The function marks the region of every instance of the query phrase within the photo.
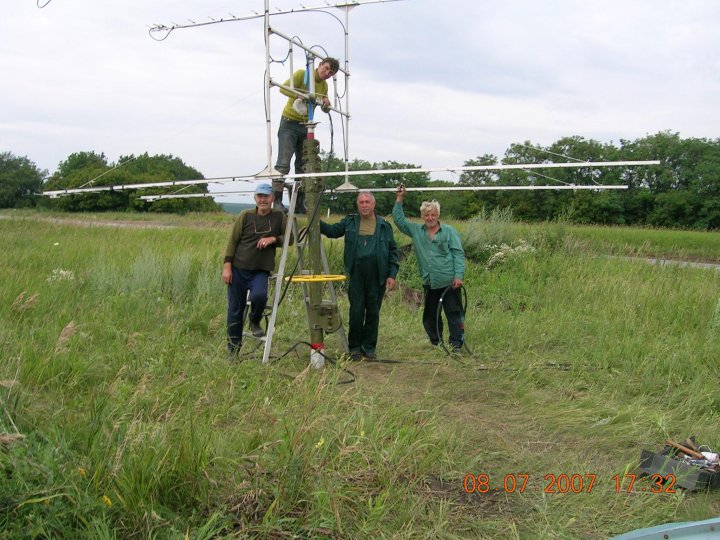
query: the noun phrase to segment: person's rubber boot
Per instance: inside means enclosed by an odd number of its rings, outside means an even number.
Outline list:
[[[274,191],[274,199],[273,208],[275,209],[279,209],[286,213],[287,213],[287,211],[286,207],[282,204],[283,192],[281,191]]]
[[[302,215],[306,214],[305,196],[304,191],[300,190],[297,195],[295,210],[295,214],[299,214]]]

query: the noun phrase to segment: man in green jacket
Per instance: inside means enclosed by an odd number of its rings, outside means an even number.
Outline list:
[[[386,291],[395,288],[395,278],[399,269],[397,249],[392,228],[389,222],[375,214],[375,199],[371,192],[363,191],[358,194],[357,200],[358,214],[348,215],[339,222],[331,225],[320,221],[321,233],[330,238],[338,238],[344,236],[344,270],[349,279],[348,292],[350,305],[348,343],[352,360],[359,361],[364,356],[370,360],[376,360],[380,308]]]
[[[448,325],[450,335],[449,342],[454,352],[460,353],[464,342],[464,316],[460,291],[463,281],[465,266],[465,258],[459,235],[456,230],[449,225],[439,223],[440,207],[438,201],[424,201],[420,208],[424,224],[420,225],[407,220],[404,214],[402,205],[406,191],[402,183],[397,190],[396,201],[392,211],[393,220],[400,231],[412,238],[417,262],[424,286],[423,326],[432,344],[437,345],[442,341],[443,323],[439,313],[439,306],[441,299]]]

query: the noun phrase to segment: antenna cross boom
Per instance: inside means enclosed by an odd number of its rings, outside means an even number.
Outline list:
[[[341,177],[368,175],[378,175],[416,173],[475,171],[508,170],[559,168],[606,167],[660,165],[660,160],[642,161],[594,162],[570,163],[518,164],[469,166],[438,168],[375,169],[368,170],[338,171],[320,173],[288,174],[284,178],[300,179],[313,177],[318,178]],[[62,195],[128,189],[142,189],[152,187],[166,187],[214,183],[221,184],[243,181],[247,182],[257,180],[258,176],[232,176],[204,179],[160,182],[141,184],[135,184],[68,189],[42,192],[43,195],[52,197]],[[604,186],[593,185],[588,187],[574,186],[569,186],[565,189],[598,189]],[[534,187],[526,186],[527,190]],[[535,185],[535,189],[540,187]]]

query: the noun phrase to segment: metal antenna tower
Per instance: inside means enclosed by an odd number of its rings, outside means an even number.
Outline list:
[[[264,23],[265,59],[266,166],[258,175],[97,187],[49,191],[42,194],[52,197],[77,193],[158,187],[185,186],[196,184],[246,182],[264,178],[293,179],[287,230],[276,277],[275,295],[264,348],[263,363],[268,363],[288,252],[290,234],[298,233],[294,210],[301,183],[307,197],[309,216],[313,216],[308,226],[306,250],[299,248],[297,257],[308,255],[311,274],[304,274],[305,283],[303,287],[312,349],[310,359],[312,367],[320,368],[324,365],[323,334],[342,329],[333,287],[330,282],[331,300],[323,300],[323,283],[332,281],[324,254],[320,235],[318,213],[321,192],[326,191],[325,178],[339,176],[344,177],[344,182],[330,191],[334,193],[355,192],[359,190],[348,181],[349,176],[396,173],[457,171],[486,171],[490,170],[651,165],[659,165],[658,161],[593,162],[492,165],[424,169],[420,168],[387,170],[349,171],[349,121],[351,117],[349,102],[349,10],[360,5],[392,2],[401,0],[362,0],[338,4],[270,11],[269,0],[264,0],[264,13],[240,17],[230,14],[229,18],[199,22],[192,21],[188,24],[156,25],[150,28],[151,38],[161,41],[176,29],[262,18]],[[306,170],[304,174],[282,174],[273,167],[272,147],[271,88],[275,86],[295,94],[310,102],[307,110],[310,114],[315,95],[314,76],[309,77],[310,82],[307,92],[293,87],[293,55],[296,48],[303,50],[307,59],[307,70],[314,70],[314,60],[321,56],[303,44],[298,38],[289,36],[270,26],[270,16],[311,11],[325,11],[332,8],[341,9],[344,13],[344,23],[335,17],[344,28],[344,66],[338,70],[344,75],[343,105],[337,91],[337,79],[333,77],[335,93],[330,109],[343,117],[344,171],[322,173],[319,169],[319,144],[314,135],[315,123],[309,113],[308,136],[304,144]],[[289,48],[289,87],[276,81],[270,74],[270,39],[274,36],[286,42]],[[421,191],[543,189],[590,189],[595,190],[628,188],[621,185],[571,185],[558,186],[497,186],[493,185],[421,188],[409,188],[408,191]],[[181,195],[150,195],[141,197],[146,200],[207,196],[211,194],[185,194]],[[392,191],[396,188],[376,188],[369,191]],[[239,190],[231,193],[243,193]]]
[[[325,188],[323,177],[314,176],[319,172],[319,144],[314,135],[313,111],[315,99],[315,59],[321,56],[310,47],[306,47],[299,38],[289,36],[270,26],[270,15],[337,8],[344,12],[344,23],[340,20],[344,33],[344,67],[339,70],[344,76],[344,106],[340,106],[337,90],[337,79],[333,77],[335,93],[330,109],[343,117],[345,173],[349,167],[349,122],[350,118],[349,95],[349,10],[361,4],[380,3],[398,0],[379,0],[361,1],[284,11],[280,10],[270,12],[269,0],[264,1],[265,75],[266,151],[267,166],[254,178],[276,178],[284,176],[273,167],[272,142],[271,88],[276,86],[306,100],[308,108],[307,138],[304,142],[304,160],[306,174],[295,178],[288,217],[288,225],[276,280],[275,297],[265,340],[263,363],[268,363],[287,255],[290,234],[297,233],[297,225],[294,214],[300,182],[307,198],[307,213],[312,216],[307,229],[307,251],[313,278],[304,288],[312,351],[310,360],[313,367],[319,368],[324,365],[324,348],[323,333],[340,320],[331,283],[331,303],[323,300],[323,275],[328,273],[323,251],[318,216],[320,197]],[[274,80],[270,72],[270,40],[274,36],[284,40],[289,48],[289,86]],[[293,57],[296,47],[305,52],[309,84],[305,91],[293,87]],[[150,35],[164,33],[163,40],[175,29],[257,18],[262,15],[256,14],[246,17],[236,17],[199,23],[192,21],[188,25],[156,26],[150,29]],[[350,189],[354,188],[346,179],[345,188]],[[303,249],[298,249],[298,257],[304,257]]]

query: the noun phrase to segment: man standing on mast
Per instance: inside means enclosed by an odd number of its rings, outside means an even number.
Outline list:
[[[280,89],[281,94],[288,96],[288,100],[283,110],[278,135],[278,152],[275,169],[284,175],[288,174],[290,170],[290,162],[294,154],[295,173],[300,174],[304,173],[303,152],[303,144],[307,136],[307,126],[303,124],[308,122],[308,107],[314,107],[316,103],[310,103],[296,92],[289,89],[291,87],[307,94],[310,87],[310,83],[306,76],[306,70],[298,70],[293,74],[292,81],[288,79]],[[331,57],[326,57],[313,72],[315,87],[315,100],[320,102],[322,111],[328,112],[331,104],[328,95],[328,87],[327,80],[335,75],[339,69],[339,61]],[[279,178],[272,181],[275,200],[274,207],[283,209],[282,198],[285,184],[283,178]],[[304,213],[304,194],[299,192],[296,213]]]

